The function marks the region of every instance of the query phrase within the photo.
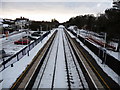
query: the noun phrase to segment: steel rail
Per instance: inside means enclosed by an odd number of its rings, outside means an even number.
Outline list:
[[[34,66],[37,66],[33,64],[37,64],[38,67],[40,68],[42,66],[36,62],[39,62],[39,63],[41,62],[41,65],[43,61],[42,61],[42,58],[44,58],[46,56],[47,51],[49,50],[49,47],[51,46],[52,42],[57,32],[58,31],[54,32],[54,34],[50,37],[50,39],[45,43],[45,45],[38,51],[37,55],[33,58],[32,62],[27,66],[26,69],[23,71],[23,73],[20,75],[20,77],[19,76],[15,83],[12,85],[12,87],[10,88],[10,90],[17,89],[19,88],[20,84],[24,84],[22,85],[23,88],[26,88],[29,89],[29,87],[31,87],[31,83],[33,84],[33,82],[30,82],[30,81],[34,81],[35,78],[36,78],[36,76],[35,73],[37,73],[37,72],[35,72],[36,71],[39,69],[37,67],[35,67],[35,70],[33,69],[33,70],[31,69]],[[34,78],[30,77],[29,80],[27,76],[30,76],[28,75],[29,73],[34,72],[34,74],[32,73],[32,75]],[[23,83],[22,83],[25,79],[28,80]],[[36,60],[39,59],[40,61]],[[27,82],[26,84],[25,82]],[[30,83],[28,83],[29,81]],[[43,52],[41,53],[41,52]],[[41,59],[41,60],[40,59]]]
[[[99,78],[101,78],[102,82],[105,84],[108,89],[110,89],[109,86],[106,83],[100,74],[98,73],[98,71],[95,69],[95,67],[92,65],[92,63],[90,63],[89,59],[86,57],[86,55],[84,54],[84,52],[82,52],[82,50],[79,49],[78,45],[77,46],[74,40],[70,39],[70,35],[67,33],[67,30],[66,32],[69,38],[69,39],[71,42],[72,45],[74,46],[73,48],[74,48],[74,50],[76,50],[78,52],[76,53],[78,55],[79,58],[82,58],[80,59],[81,60],[80,63],[82,63],[85,70],[85,69],[89,76],[93,84],[96,89],[99,89],[99,88],[106,88],[102,85],[101,81],[98,79],[98,76],[99,76]],[[98,75],[96,76],[96,74]],[[92,68],[90,69],[90,68]],[[92,73],[92,72],[94,72]],[[82,60],[81,59],[82,59]],[[94,77],[93,77],[94,76]]]
[[[83,82],[81,78],[81,76],[76,63],[75,61],[75,57],[73,55],[71,46],[68,40],[68,38],[65,33],[65,38],[66,38],[69,49],[73,59],[74,64],[76,68],[76,70],[78,74],[80,80],[83,87],[84,90],[85,88]]]

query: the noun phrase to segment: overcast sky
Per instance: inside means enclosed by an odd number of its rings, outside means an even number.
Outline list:
[[[112,0],[61,0],[63,1],[59,0],[2,0],[0,3],[1,7],[0,8],[0,17],[3,18],[9,18],[13,19],[17,18],[21,16],[28,18],[31,20],[39,20],[52,21],[50,20],[54,18],[56,19],[60,22],[64,22],[68,20],[72,17],[74,17],[78,15],[91,14],[104,13],[105,9],[113,7],[112,6]]]

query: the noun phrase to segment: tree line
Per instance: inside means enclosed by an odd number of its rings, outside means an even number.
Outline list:
[[[53,28],[57,28],[59,24],[59,22],[55,19],[50,20],[52,21],[31,21],[29,27],[29,29],[36,31],[37,30],[41,30],[45,31],[50,30]]]
[[[81,15],[74,17],[70,18],[69,21],[68,21],[64,23],[63,24],[67,27],[72,26],[70,25],[75,25],[80,29],[84,28],[85,29],[89,31],[93,31],[98,33],[102,32],[106,32],[107,34],[107,42],[112,41],[110,40],[115,40],[113,41],[117,40],[118,43],[119,41],[119,45],[118,46],[120,46],[120,12],[120,8],[116,8],[112,7],[112,8],[107,9],[106,8],[105,13],[101,14],[99,14],[96,16],[92,15],[94,14]],[[119,52],[119,47],[118,48],[117,52],[118,50]]]

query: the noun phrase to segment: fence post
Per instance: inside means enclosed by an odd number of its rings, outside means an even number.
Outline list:
[[[32,43],[32,47],[33,49],[34,45],[35,42]]]
[[[99,60],[100,56],[100,52],[101,48],[100,50],[101,47],[98,47],[99,51],[98,52],[98,62]]]
[[[105,64],[106,64],[107,58],[107,53],[105,49],[105,53],[104,60],[105,58],[104,63]]]
[[[13,64],[11,64],[11,67],[13,67]]]
[[[102,61],[102,65],[104,62],[104,51],[102,49],[102,55],[101,57]]]
[[[106,50],[104,48],[103,53],[103,57],[102,64],[105,64],[106,62]]]
[[[3,58],[3,63],[4,61],[4,56]]]
[[[17,55],[17,61],[19,61],[18,54]]]
[[[29,48],[29,52],[30,50],[30,44],[28,46]]]
[[[3,56],[3,63],[5,61]],[[5,70],[5,64],[3,64],[4,68]]]
[[[22,55],[24,55],[23,49],[22,51]]]
[[[29,50],[27,52],[29,57]]]
[[[42,42],[43,36],[41,36],[41,44]]]

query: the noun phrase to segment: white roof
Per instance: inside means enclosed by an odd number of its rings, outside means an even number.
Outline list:
[[[6,24],[3,24],[3,27],[8,27],[10,25]]]
[[[0,18],[0,24],[4,24],[2,22],[4,21],[2,20],[4,19]]]
[[[3,20],[4,19],[0,18],[0,22],[3,22]]]
[[[74,29],[76,26],[75,25],[73,26],[68,27],[68,29]]]

